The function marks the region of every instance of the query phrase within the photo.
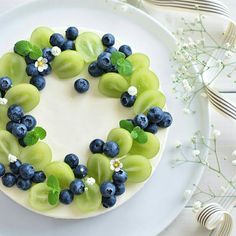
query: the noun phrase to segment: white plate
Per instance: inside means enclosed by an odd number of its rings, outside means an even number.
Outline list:
[[[77,221],[63,221],[40,216],[21,208],[3,195],[0,196],[1,204],[1,210],[5,215],[1,214],[0,228],[3,235],[50,235],[54,234],[61,235],[68,233],[72,234],[99,235],[118,235],[155,235],[164,229],[177,215],[181,211],[185,204],[182,196],[185,189],[198,182],[202,171],[200,167],[184,165],[175,169],[171,168],[170,161],[175,154],[173,146],[176,139],[187,141],[194,131],[201,130],[206,137],[208,133],[208,111],[206,102],[199,99],[194,105],[198,113],[194,116],[183,115],[181,102],[177,101],[171,91],[171,83],[170,78],[171,70],[169,60],[170,51],[174,46],[174,40],[166,29],[146,14],[130,6],[113,1],[77,0],[63,0],[59,2],[55,0],[40,0],[28,4],[9,12],[0,18],[1,33],[2,37],[0,48],[1,54],[14,45],[16,39],[25,38],[36,26],[45,25],[55,28],[74,25],[106,32],[110,32],[117,36],[121,41],[131,45],[136,49],[149,55],[151,59],[151,66],[159,75],[164,92],[166,94],[168,107],[174,117],[174,124],[170,130],[167,144],[162,161],[152,177],[141,191],[130,200],[115,210],[95,218]],[[14,220],[14,227],[9,227],[13,224],[11,217],[16,215],[18,220]]]

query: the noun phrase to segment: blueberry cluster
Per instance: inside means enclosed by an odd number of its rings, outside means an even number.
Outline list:
[[[1,77],[0,80],[0,97],[4,97],[6,92],[6,91],[10,89],[12,85],[12,80],[8,77]]]
[[[32,165],[25,163],[22,164],[20,160],[16,160],[12,162],[10,162],[9,167],[11,171],[12,172],[6,172],[6,169],[4,165],[0,163],[0,177],[2,177],[2,184],[7,187],[13,187],[16,183],[16,186],[20,189],[25,191],[32,187],[32,183],[40,183],[45,181],[46,177],[43,171],[35,171]]]
[[[136,95],[133,95],[127,92],[124,92],[121,96],[120,100],[121,104],[125,107],[132,107],[134,104],[136,100]]]
[[[20,145],[25,146],[24,142],[23,140],[27,133],[27,132],[32,130],[36,125],[36,120],[33,116],[29,115],[24,115],[24,112],[22,107],[18,105],[12,104],[8,109],[7,113],[8,117],[11,120],[7,123],[6,128],[6,130],[13,134],[19,141]]]
[[[103,153],[107,156],[111,158],[113,158],[119,154],[119,146],[116,142],[112,141],[105,142],[100,139],[96,139],[91,142],[89,147],[91,152],[94,153]]]
[[[102,203],[105,208],[108,208],[114,206],[116,202],[116,197],[122,195],[125,191],[125,182],[126,182],[128,177],[126,172],[122,169],[117,172],[114,172],[112,176],[112,178],[113,182],[107,181],[101,184],[100,189],[100,191],[102,195]]]
[[[94,77],[98,77],[104,74],[104,73],[113,72],[118,73],[118,71],[115,65],[112,64],[111,59],[111,54],[116,51],[118,50],[116,49],[114,46],[115,42],[115,38],[112,34],[108,33],[108,34],[103,35],[102,40],[103,45],[107,48],[98,56],[97,61],[92,62],[89,66],[88,69],[89,74]],[[119,53],[120,52],[124,53],[126,57],[127,57],[132,54],[132,52],[131,48],[127,45],[123,45],[118,49]]]

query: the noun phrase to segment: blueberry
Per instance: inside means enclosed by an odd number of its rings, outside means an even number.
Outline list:
[[[154,107],[150,108],[147,114],[148,120],[153,123],[158,123],[163,119],[164,113],[161,108],[157,107]]]
[[[52,68],[50,64],[49,63],[47,68],[48,69],[46,69],[41,72],[38,73],[42,76],[45,76],[50,74],[52,70]]]
[[[109,208],[114,206],[116,203],[116,196],[113,196],[109,197],[102,197],[102,204],[105,208]]]
[[[88,70],[89,74],[94,77],[98,77],[104,74],[104,71],[99,67],[97,62],[95,62],[97,61],[93,62],[89,65]]]
[[[18,105],[12,104],[14,105],[11,105],[8,109],[8,110],[7,114],[10,120],[14,122],[19,122],[22,118],[24,116],[24,112],[22,107]]]
[[[112,176],[112,178],[115,184],[122,184],[126,182],[128,177],[127,173],[123,170],[119,170],[118,172],[114,172]]]
[[[19,139],[24,138],[26,136],[27,132],[27,127],[23,124],[15,124],[12,128],[12,134]]]
[[[102,42],[104,46],[109,47],[114,45],[115,43],[115,37],[111,34],[107,33],[109,34],[105,34],[102,38]]]
[[[73,173],[74,172],[75,177],[81,179],[85,177],[87,175],[88,171],[87,167],[83,165],[79,165],[74,169]]]
[[[109,182],[103,182],[100,187],[100,191],[102,195],[102,196],[107,197],[109,197],[115,195],[116,189],[115,185],[113,183]]]
[[[15,185],[17,178],[14,174],[10,173],[6,173],[2,178],[2,184],[7,187],[11,187]]]
[[[33,178],[32,176],[32,181],[35,183],[41,183],[45,181],[46,180],[46,176],[43,171],[36,171],[34,174]]]
[[[166,112],[165,113],[164,111],[163,118],[158,124],[159,127],[164,128],[165,128],[169,127],[172,123],[173,119],[170,113]]]
[[[112,141],[108,141],[110,142],[106,142],[103,147],[103,151],[106,156],[110,157],[114,157],[118,155],[119,153],[119,147],[117,143]]]
[[[32,165],[25,163],[21,165],[19,169],[19,173],[22,178],[25,179],[30,179],[34,176],[35,172],[35,171]]]
[[[27,115],[23,117],[21,121],[21,123],[25,125],[28,131],[32,130],[36,125],[36,123],[37,123],[35,118],[34,117],[30,115]]]
[[[59,46],[57,47],[61,48],[65,41],[64,37],[62,37],[64,36],[58,33],[55,33],[51,35],[50,40],[50,44],[53,46]]]
[[[45,78],[43,76],[39,75],[37,76],[35,76],[30,79],[30,84],[34,85],[39,91],[43,89],[44,89],[44,88],[46,84]]]
[[[121,47],[120,45],[119,51],[125,54],[126,57],[130,56],[132,53],[132,48],[131,50],[130,46],[126,45],[122,45]]]
[[[112,67],[111,58],[111,54],[106,52],[101,53],[98,57],[97,62],[99,67],[104,70],[107,70]]]
[[[77,28],[72,26],[73,27],[69,27],[66,31],[66,38],[69,40],[75,40],[78,36],[79,32]]]
[[[27,180],[20,177],[18,177],[17,180],[16,184],[18,188],[24,191],[25,191],[31,188],[32,184],[31,180],[29,179],[27,179]]]
[[[27,146],[24,141],[24,138],[20,138],[22,139],[18,139],[18,143],[23,147],[26,147]]]
[[[144,115],[144,114],[140,114],[136,116],[135,115],[134,122],[135,126],[139,126],[141,129],[145,129],[148,125],[148,120],[147,116]]]
[[[59,198],[60,202],[67,205],[71,203],[72,203],[73,199],[74,199],[74,195],[73,194],[69,189],[64,189],[66,190],[62,190],[60,193]]]
[[[79,79],[75,81],[74,86],[75,90],[79,93],[86,93],[84,92],[88,91],[89,87],[90,86],[88,81],[85,79]]]
[[[69,154],[65,156],[64,161],[66,163],[73,169],[77,167],[79,163],[79,159],[78,156],[77,156],[74,154]]]
[[[121,183],[123,184],[115,184],[116,188],[116,190],[115,195],[118,196],[122,195],[125,191],[125,184]]]
[[[0,90],[2,91],[6,91],[11,88],[12,84],[12,82],[10,78],[6,77],[1,77],[0,80]]]
[[[134,105],[136,98],[136,96],[133,96],[128,93],[129,92],[124,92],[121,96],[120,100],[122,105],[126,107],[132,107]]]
[[[112,55],[112,53],[117,51],[118,50],[114,47],[108,47],[103,51],[106,52],[111,53]]]
[[[106,73],[112,72],[117,73],[118,73],[118,70],[116,65],[112,65],[112,66],[104,70]]]
[[[5,167],[1,162],[0,164],[0,177],[2,177],[5,173]]]
[[[103,148],[104,142],[100,139],[96,139],[91,142],[89,147],[91,152],[94,153],[103,153]]]
[[[37,76],[39,74],[37,66],[36,68],[34,64],[28,64],[26,68],[26,72],[28,76]]]
[[[19,169],[21,165],[22,164],[20,160],[16,160],[15,162],[10,162],[9,166],[11,171],[13,172],[11,173],[18,174],[19,174]]]
[[[156,134],[158,131],[158,125],[154,123],[150,123],[145,129],[145,131],[149,132],[153,134]]]
[[[32,59],[31,59],[28,54],[26,57],[25,55],[25,60],[26,64],[33,64],[37,61]]]
[[[75,43],[73,41],[69,40],[68,40],[64,42],[61,49],[63,50],[61,51],[70,50],[75,50]]]
[[[10,132],[11,134],[12,132],[13,126],[17,124],[18,124],[18,123],[11,121],[9,121],[6,126],[6,130]]]
[[[73,181],[72,181],[70,185],[70,189],[73,194],[75,195],[79,195],[83,193],[85,189],[85,185],[84,185],[83,181],[79,180],[81,179],[77,179]]]
[[[42,51],[42,57],[47,59],[49,63],[50,62],[53,61],[54,57],[51,51],[51,48],[43,48]]]

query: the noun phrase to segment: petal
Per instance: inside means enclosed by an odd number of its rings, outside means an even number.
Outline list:
[[[48,63],[48,60],[45,58],[43,58],[42,61],[45,65],[46,64]]]
[[[48,64],[44,64],[42,67],[44,68],[44,70],[48,69]]]
[[[35,67],[38,67],[38,61],[35,62]]]
[[[36,60],[38,61],[42,61],[43,59],[43,57],[40,57]]]
[[[43,72],[44,71],[44,67],[42,66],[38,66],[38,70],[39,72]]]

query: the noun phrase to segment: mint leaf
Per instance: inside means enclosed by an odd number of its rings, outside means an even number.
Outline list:
[[[132,69],[133,71],[132,65],[128,60],[124,60],[123,63],[119,63],[122,61],[119,60],[118,70],[119,74],[126,76],[128,76],[132,74]]]
[[[111,56],[111,61],[113,65],[117,65],[118,60],[121,59],[125,59],[125,54],[121,52],[117,51],[116,51],[112,53]]]
[[[29,51],[29,56],[32,60],[36,60],[40,57],[42,56],[42,51],[38,46],[34,45],[32,45],[32,48],[30,52]]]
[[[47,186],[51,188],[52,188],[53,191],[60,191],[60,187],[58,179],[54,176],[52,175],[51,174],[48,178],[47,182]]]
[[[45,138],[47,134],[45,129],[44,129],[41,127],[35,127],[33,132],[34,132],[37,137],[41,140]]]
[[[50,190],[48,194],[48,201],[50,205],[56,205],[58,203],[59,199],[59,191],[56,191]]]
[[[146,133],[142,130],[142,133],[141,131],[136,139],[137,142],[143,144],[147,142],[148,141],[148,137]]]
[[[117,60],[117,66],[122,66],[123,64],[123,62],[124,64],[126,60],[123,58],[121,58]]]
[[[25,136],[23,140],[26,145],[29,146],[36,144],[38,142],[39,138],[36,136],[34,131],[30,131],[32,132],[28,132],[26,136]]]
[[[120,128],[121,128],[125,129],[131,133],[133,131],[134,127],[134,126],[132,122],[127,120],[121,120],[119,123]]]
[[[22,56],[26,56],[31,52],[32,48],[32,46],[30,42],[25,40],[20,40],[22,41],[19,41],[15,44],[14,49],[14,51],[18,54]]]
[[[138,134],[134,129],[131,133],[131,137],[135,140],[138,138]]]

